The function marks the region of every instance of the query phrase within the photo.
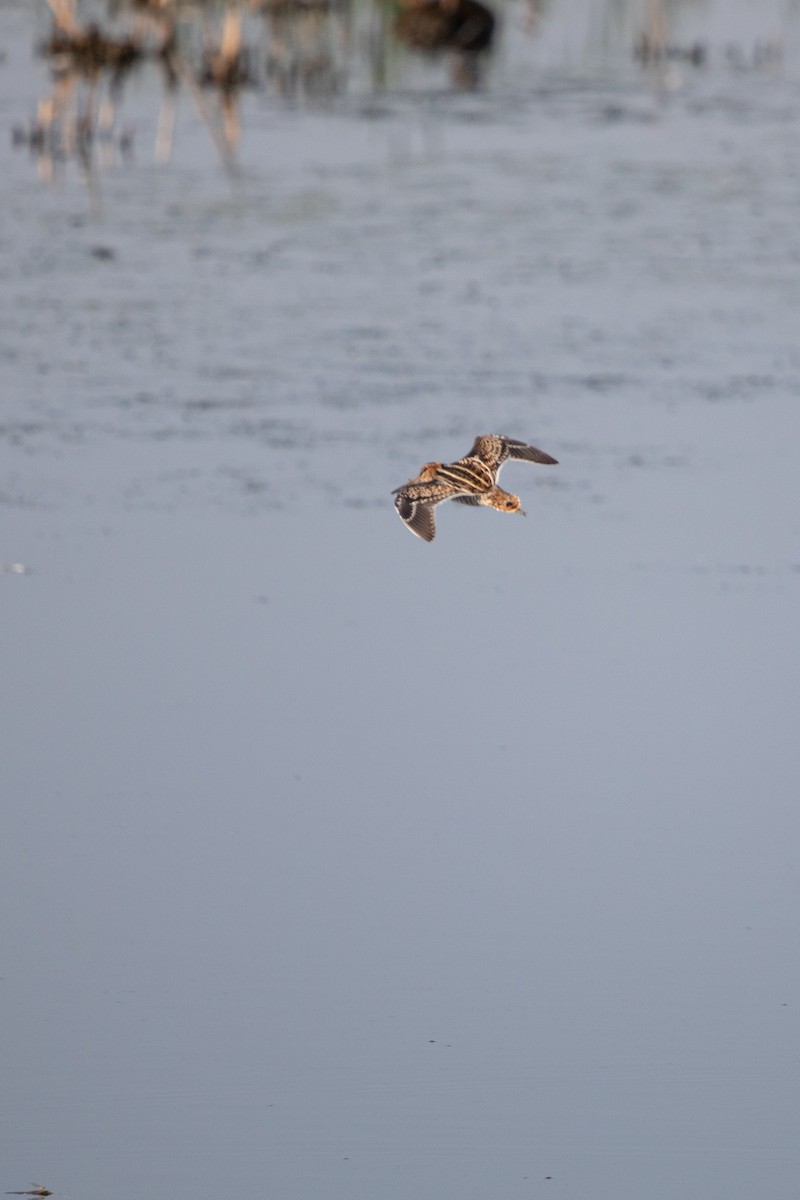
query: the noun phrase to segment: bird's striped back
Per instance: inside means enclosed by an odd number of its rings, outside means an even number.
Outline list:
[[[447,464],[439,464],[436,473],[437,479],[443,480],[469,493],[480,494],[488,491],[495,484],[495,477],[494,473],[487,464],[477,457],[467,457],[453,463]]]

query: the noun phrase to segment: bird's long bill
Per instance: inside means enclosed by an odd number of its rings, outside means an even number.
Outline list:
[[[527,515],[526,511],[520,508],[517,511],[520,515],[527,516]]]

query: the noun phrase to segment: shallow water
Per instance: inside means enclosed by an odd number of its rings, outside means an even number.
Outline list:
[[[611,38],[565,3],[529,38],[513,8],[481,91],[449,91],[445,64],[403,61],[385,93],[355,86],[327,109],[246,93],[238,177],[224,171],[200,119],[182,99],[172,162],[150,164],[159,92],[146,72],[125,95],[125,119],[136,123],[136,157],[83,182],[73,162],[47,187],[28,153],[2,147],[0,562],[26,567],[0,574],[3,681],[2,1191],[39,1181],[68,1198],[265,1193],[297,1197],[592,1197],[596,1200],[795,1200],[798,1174],[798,635],[799,566],[796,450],[800,393],[797,8],[740,6],[732,29],[718,4],[679,10],[680,38],[708,37],[711,58],[703,71],[641,72],[628,53],[629,20]],[[407,535],[388,494],[430,457],[455,457],[492,429],[532,440],[560,458],[558,468],[506,467],[501,481],[523,497],[527,520],[444,506],[432,547]],[[7,125],[26,118],[46,84],[26,4],[0,9],[0,110]],[[723,48],[783,34],[781,67],[741,66]]]

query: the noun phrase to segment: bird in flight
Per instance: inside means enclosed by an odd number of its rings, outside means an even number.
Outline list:
[[[518,496],[499,487],[496,480],[502,467],[509,459],[549,465],[557,464],[557,460],[537,447],[500,435],[477,436],[469,454],[453,463],[425,463],[417,476],[395,490],[395,506],[402,520],[415,535],[428,542],[433,540],[436,532],[434,510],[439,503],[451,499],[460,503],[490,507],[502,512],[516,512],[525,515]]]

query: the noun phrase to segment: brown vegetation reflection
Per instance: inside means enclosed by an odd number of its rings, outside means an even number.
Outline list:
[[[155,70],[163,86],[153,156],[162,165],[171,159],[179,96],[188,93],[227,171],[236,172],[236,153],[241,137],[241,94],[244,88],[261,88],[292,100],[328,103],[344,92],[366,56],[372,90],[384,88],[394,41],[425,57],[446,55],[454,87],[475,87],[481,61],[492,44],[495,16],[480,0],[241,0],[223,5],[172,0],[113,0],[82,7],[80,20],[75,0],[48,0],[53,25],[38,50],[49,63],[53,82],[27,129],[20,126],[13,131],[14,144],[32,149],[42,179],[54,181],[66,162],[76,160],[91,187],[97,183],[97,170],[133,156],[135,130],[121,121],[122,99],[128,78],[136,71]]]
[[[231,8],[225,12],[214,40],[206,27],[203,51],[198,55],[186,54],[180,44],[179,27],[184,23],[180,6],[167,0],[118,0],[107,8],[105,24],[95,21],[82,26],[76,17],[75,0],[47,0],[54,16],[51,33],[40,49],[51,65],[53,92],[41,100],[29,131],[16,130],[15,141],[28,143],[37,154],[42,177],[52,178],[59,164],[75,156],[90,177],[96,164],[95,149],[101,166],[107,165],[118,151],[124,158],[133,151],[133,131],[118,125],[117,116],[124,87],[131,73],[146,63],[153,64],[161,75],[164,91],[155,144],[155,160],[165,163],[171,155],[177,93],[180,85],[187,89],[225,164],[231,170],[239,137],[238,98],[240,89],[251,82],[241,41],[241,14]],[[203,89],[213,89],[217,104],[207,104]]]
[[[478,0],[400,0],[400,10],[395,20],[394,29],[396,37],[414,49],[427,52],[454,51],[451,75],[456,86],[473,87],[478,83],[481,55],[490,48],[495,28],[494,14]]]
[[[453,87],[475,88],[498,35],[495,12],[482,0],[230,0],[226,3],[182,0],[95,0],[77,7],[76,0],[47,0],[53,23],[39,50],[49,63],[53,82],[28,126],[13,129],[14,143],[32,150],[42,179],[53,180],[67,161],[77,161],[90,185],[96,184],[98,169],[133,156],[135,130],[121,119],[124,86],[135,71],[154,71],[162,86],[153,153],[159,164],[171,160],[179,96],[188,94],[227,171],[234,173],[241,134],[241,96],[245,88],[257,88],[296,102],[329,105],[349,89],[382,90],[404,56],[446,62]],[[680,85],[676,66],[702,68],[709,62],[710,48],[701,40],[682,44],[670,37],[670,28],[681,5],[677,0],[628,0],[618,27],[639,65],[651,74],[656,89]],[[519,0],[516,16],[509,10],[507,36],[536,37],[545,20],[552,20],[559,7],[544,0]],[[724,60],[731,66],[774,66],[780,62],[780,42],[767,42],[750,57],[727,46]]]

